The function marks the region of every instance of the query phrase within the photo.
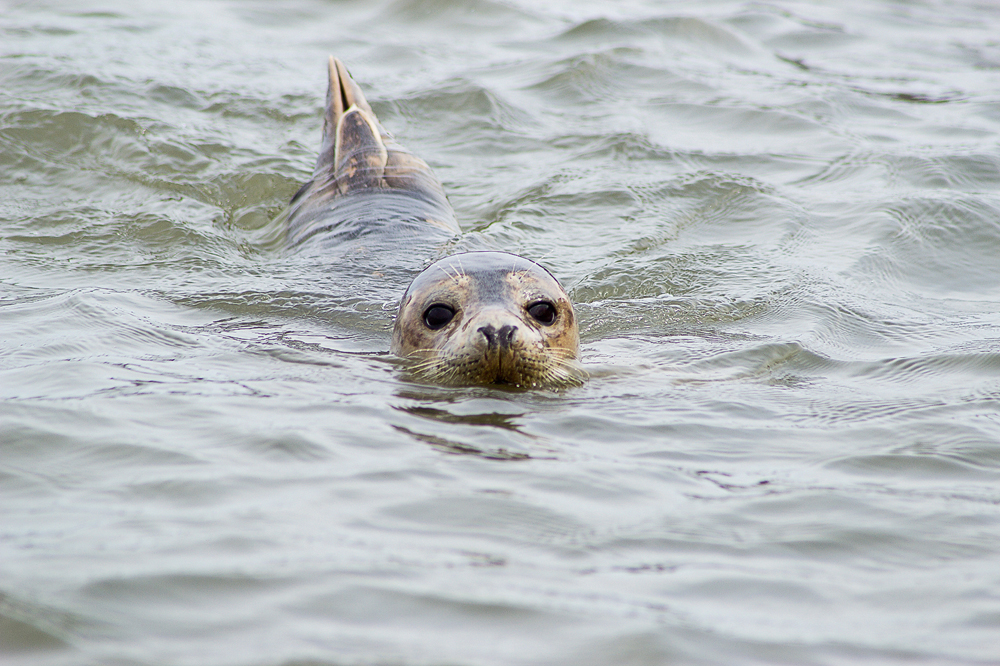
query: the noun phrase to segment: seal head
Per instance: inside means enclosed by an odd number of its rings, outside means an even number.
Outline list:
[[[570,299],[558,281],[543,267],[519,256],[501,252],[468,252],[447,257],[432,264],[414,279],[403,296],[393,330],[391,352],[413,361],[412,370],[418,378],[438,383],[462,385],[481,384],[508,384],[523,387],[561,387],[581,383],[583,373],[575,362],[579,349],[578,325]]]

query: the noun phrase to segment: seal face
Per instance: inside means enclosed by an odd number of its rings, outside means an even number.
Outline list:
[[[558,387],[581,383],[583,374],[575,362],[579,347],[578,325],[570,299],[556,279],[540,265],[516,255],[500,252],[468,252],[447,257],[432,264],[413,280],[402,299],[393,330],[392,352],[413,361],[412,371],[421,379],[448,384],[508,384],[524,387]]]

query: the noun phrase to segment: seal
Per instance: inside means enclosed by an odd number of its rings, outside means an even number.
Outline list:
[[[478,251],[458,253],[433,262],[412,279],[399,305],[392,333],[391,352],[409,361],[411,371],[418,379],[449,385],[505,384],[529,388],[556,388],[580,383],[585,375],[576,362],[579,351],[578,323],[570,298],[554,276],[537,263],[507,252]],[[325,247],[360,243],[358,251],[386,253],[405,264],[422,251],[431,252],[462,232],[439,180],[425,162],[405,149],[384,129],[360,89],[341,62],[331,56],[322,145],[313,176],[291,199],[286,220],[287,240],[290,247],[319,242]]]

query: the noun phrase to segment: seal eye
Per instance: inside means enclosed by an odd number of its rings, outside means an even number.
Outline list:
[[[555,307],[549,302],[541,301],[530,305],[527,309],[528,313],[536,320],[543,325],[550,325],[555,322],[557,314]]]
[[[441,304],[434,304],[425,311],[423,316],[424,322],[429,329],[437,330],[445,326],[453,319],[455,312],[451,307]]]

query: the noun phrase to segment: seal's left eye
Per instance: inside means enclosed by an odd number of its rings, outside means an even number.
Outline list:
[[[433,330],[437,330],[445,326],[453,319],[455,312],[451,307],[440,304],[436,304],[429,307],[424,313],[423,319],[428,328]]]
[[[543,325],[550,325],[554,323],[556,318],[557,313],[555,308],[550,302],[540,301],[529,306],[527,310],[532,317]]]

